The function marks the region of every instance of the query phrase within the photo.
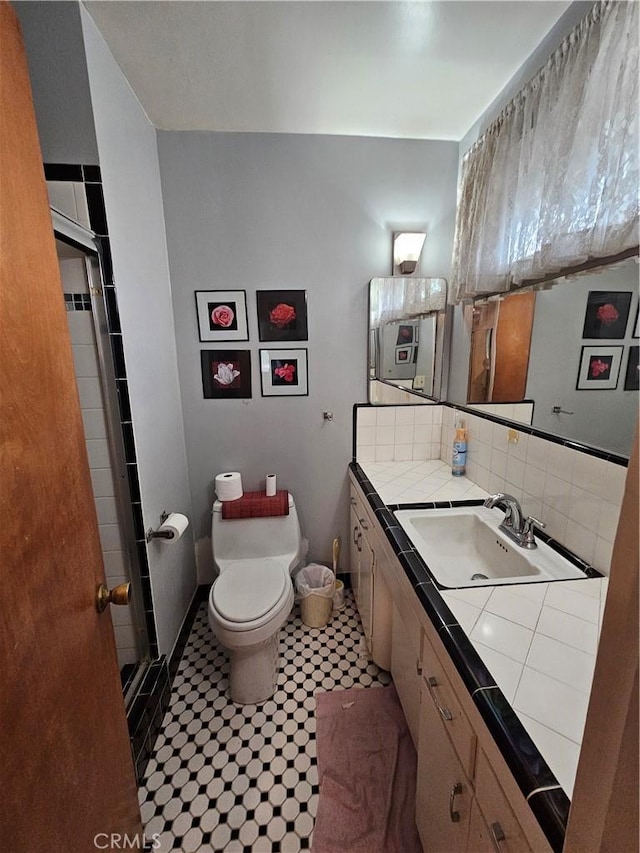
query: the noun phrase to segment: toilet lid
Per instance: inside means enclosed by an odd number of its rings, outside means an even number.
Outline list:
[[[222,573],[213,586],[213,604],[218,613],[225,619],[232,622],[247,622],[260,618],[275,606],[282,597],[290,580],[279,562],[265,560],[237,561]]]

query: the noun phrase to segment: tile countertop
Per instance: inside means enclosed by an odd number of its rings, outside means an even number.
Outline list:
[[[441,588],[440,595],[509,703],[568,797],[572,795],[591,686],[608,582],[607,577],[540,583],[533,583],[447,590]],[[484,498],[489,494],[465,477],[453,478],[448,464],[438,460],[417,462],[364,463],[360,466],[385,505],[395,508],[398,504],[439,501],[460,501]]]

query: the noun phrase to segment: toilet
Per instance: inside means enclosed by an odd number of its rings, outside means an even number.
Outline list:
[[[274,693],[277,675],[279,634],[293,607],[294,593],[291,575],[302,557],[302,538],[294,499],[289,493],[289,514],[284,516],[247,518],[228,520],[222,518],[222,502],[215,500],[212,515],[212,542],[214,561],[219,573],[211,588],[208,606],[209,624],[218,641],[230,651],[230,694],[232,701],[241,704],[255,704],[266,700]]]

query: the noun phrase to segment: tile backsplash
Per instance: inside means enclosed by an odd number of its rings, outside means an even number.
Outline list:
[[[624,466],[484,418],[441,405],[400,405],[396,406],[356,406],[356,459],[359,463],[439,459],[450,464],[455,421],[462,417],[467,433],[467,478],[489,493],[506,492],[520,500],[524,513],[544,521],[548,534],[603,573],[609,574],[613,546],[619,518],[627,470]]]
[[[626,467],[542,438],[517,431],[498,423],[444,406],[441,439],[441,453],[444,460],[450,456],[456,419],[462,416],[467,432],[467,476],[478,485],[491,493],[508,492],[519,500],[525,513],[545,522],[547,533],[602,572],[608,575],[627,471]]]
[[[358,462],[374,462],[440,459],[441,427],[443,407],[439,405],[417,405],[357,407],[356,443],[357,448],[356,457]]]

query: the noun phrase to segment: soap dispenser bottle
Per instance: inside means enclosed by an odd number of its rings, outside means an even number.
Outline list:
[[[462,476],[465,474],[466,466],[467,443],[466,432],[462,420],[456,423],[456,429],[453,444],[452,467],[452,476]]]

